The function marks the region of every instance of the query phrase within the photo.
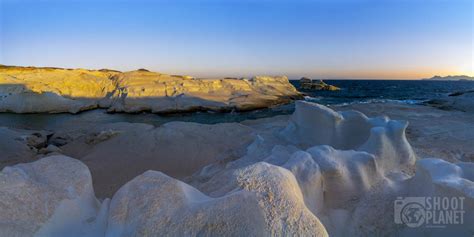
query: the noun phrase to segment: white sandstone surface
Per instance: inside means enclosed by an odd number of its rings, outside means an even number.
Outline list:
[[[426,104],[445,110],[456,110],[470,113],[474,113],[474,90],[470,90],[470,91],[459,92],[453,93],[447,96],[438,99],[434,99],[430,101],[426,102]]]
[[[47,233],[60,233],[67,226],[77,237],[87,233],[98,236],[154,236],[166,233],[170,236],[250,236],[378,236],[382,235],[401,236],[470,236],[473,232],[474,214],[474,167],[471,162],[452,163],[440,159],[417,156],[406,138],[407,122],[392,120],[386,117],[370,118],[356,111],[337,112],[315,103],[297,102],[295,112],[289,119],[285,116],[236,124],[203,125],[191,123],[171,123],[158,127],[141,124],[118,123],[98,126],[82,136],[60,147],[62,152],[81,160],[91,168],[95,186],[103,195],[113,190],[116,194],[99,203],[94,196],[89,169],[79,161],[61,156],[49,156],[38,161],[6,168],[1,172],[0,203],[8,203],[8,215],[16,219],[15,223],[28,223],[25,230],[19,225],[14,225],[6,218],[0,219],[0,233],[12,233],[20,236],[43,235]],[[441,196],[463,198],[465,207],[464,224],[448,225],[442,229],[419,228],[415,229],[394,223],[394,202],[398,197]],[[72,216],[61,221],[65,211],[55,203],[47,213],[35,212],[35,204],[49,201],[46,197],[58,200],[67,199],[68,206],[83,207]],[[26,198],[29,205],[22,207],[23,199],[14,198],[31,189],[38,194],[39,199]],[[111,189],[105,185],[115,179],[123,179]],[[181,176],[173,173],[180,165],[185,171]],[[17,185],[27,182],[27,189],[16,189]],[[144,167],[157,170],[145,172]],[[107,173],[107,164],[112,171]],[[26,216],[27,211],[34,214]]]
[[[63,153],[81,160],[90,167],[94,180],[94,185],[98,188],[97,193],[100,197],[110,197],[123,185],[130,180],[148,170],[158,170],[176,178],[182,178],[193,174],[208,164],[237,159],[244,154],[246,146],[253,141],[252,129],[237,123],[225,123],[213,125],[207,125],[194,123],[172,122],[158,127],[144,124],[116,123],[100,126],[91,130],[85,135],[62,147]]]
[[[291,117],[288,126],[281,132],[281,136],[291,143],[303,148],[316,145],[328,145],[338,149],[364,151],[375,155],[381,168],[388,170],[398,167],[405,164],[414,164],[415,160],[415,155],[411,147],[406,138],[405,133],[408,123],[398,121],[390,120],[386,117],[369,118],[360,112],[352,111],[337,112],[318,104],[302,101],[296,101],[295,113]]]
[[[327,236],[325,229],[316,217],[304,206],[303,197],[294,177],[289,171],[278,167],[263,163],[259,163],[237,171],[233,178],[237,188],[219,197],[211,198],[192,187],[158,172],[149,171],[131,181],[121,188],[112,199],[109,216],[107,236],[135,236],[145,232],[147,236],[154,236],[163,233],[172,236],[275,236],[302,235],[307,236]]]
[[[95,197],[92,185],[92,178],[87,166],[77,160],[63,156],[50,156],[31,163],[17,165],[10,167],[5,167],[0,173],[0,236],[103,236],[104,230],[104,213],[101,213],[101,204]]]
[[[354,104],[343,106],[334,106],[332,109],[346,111],[347,110],[357,110],[369,116],[378,116],[382,114],[387,116],[392,119],[409,121],[409,125],[406,131],[406,135],[412,147],[420,157],[435,157],[452,162],[474,162],[474,146],[471,145],[474,138],[474,116],[470,113],[454,110],[441,110],[430,106],[416,105],[410,105],[398,103],[374,103],[372,104]]]

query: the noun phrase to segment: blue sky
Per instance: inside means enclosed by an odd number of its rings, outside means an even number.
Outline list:
[[[137,0],[120,1],[104,0],[46,0],[0,0],[0,24],[1,30],[0,63],[10,65],[54,66],[76,68],[109,68],[123,70],[142,68],[173,74],[186,74],[204,77],[233,76],[250,76],[259,74],[286,75],[295,78],[306,76],[318,78],[416,78],[441,74],[474,74],[473,0],[309,0],[305,1],[291,0],[264,1],[250,0],[165,1]]]

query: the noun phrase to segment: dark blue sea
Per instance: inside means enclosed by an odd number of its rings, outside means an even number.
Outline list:
[[[299,90],[308,95],[307,100],[329,105],[330,104],[366,103],[381,102],[393,102],[413,104],[444,96],[453,92],[468,90],[474,89],[474,81],[437,81],[415,80],[325,80],[326,83],[341,88],[341,91],[321,91]],[[299,89],[299,81],[293,79],[292,84]]]
[[[326,105],[341,105],[353,103],[396,103],[417,104],[427,100],[440,97],[454,92],[474,89],[474,81],[419,81],[385,80],[325,80],[326,83],[342,88],[340,91],[318,91],[304,90],[300,91],[306,94],[306,100],[315,102]],[[167,122],[176,121],[181,121],[211,124],[226,122],[239,122],[244,120],[268,117],[278,115],[291,114],[294,110],[294,104],[289,104],[272,108],[247,112],[218,113],[204,112],[169,115],[160,115],[147,113],[139,114],[125,114],[119,113],[113,114],[109,114],[104,110],[95,110],[83,112],[75,115],[67,114],[20,114],[0,113],[0,126],[31,129],[47,129],[52,126],[64,125],[65,127],[79,125],[79,123],[89,126],[103,123],[120,122],[145,123],[157,126]],[[299,81],[295,80],[290,82],[299,90]]]

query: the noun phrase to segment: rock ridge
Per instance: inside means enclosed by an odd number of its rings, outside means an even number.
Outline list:
[[[250,79],[199,79],[189,76],[169,75],[142,69],[134,71],[122,72],[106,69],[97,70],[0,66],[0,112],[25,113],[77,113],[82,111],[100,108],[105,108],[109,112],[115,112],[136,113],[141,112],[164,113],[172,113],[202,111],[210,111],[227,112],[235,110],[242,111],[260,109],[290,102],[295,99],[302,99],[301,95],[289,82],[287,77],[283,76],[270,77],[266,76],[257,76]]]

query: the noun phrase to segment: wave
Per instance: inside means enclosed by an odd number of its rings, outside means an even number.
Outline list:
[[[405,99],[404,100],[390,99],[368,99],[370,100],[358,101],[351,102],[354,103],[362,104],[377,103],[392,103],[409,104],[411,105],[420,104],[426,101],[426,100]]]
[[[311,101],[309,102],[314,101],[318,101],[324,98],[322,97],[316,97],[308,96],[304,96],[304,100],[307,101]]]
[[[416,99],[365,99],[361,100],[355,100],[348,102],[332,103],[328,103],[334,106],[345,106],[355,104],[362,104],[383,103],[393,103],[404,104],[413,105],[422,104],[428,100]],[[334,99],[332,98],[317,97],[305,96],[305,100],[311,102],[322,103],[326,102],[325,99]]]

